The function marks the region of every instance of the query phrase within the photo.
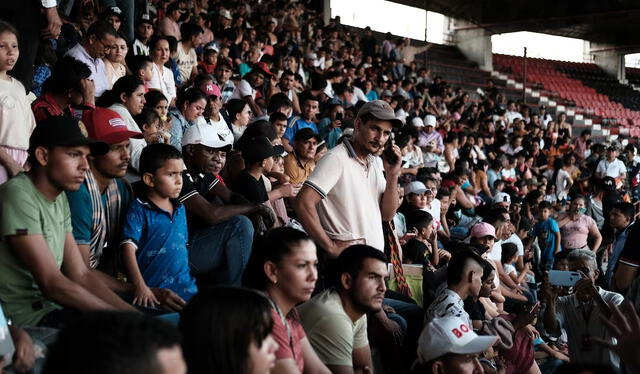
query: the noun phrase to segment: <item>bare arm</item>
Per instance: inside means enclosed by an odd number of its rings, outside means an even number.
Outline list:
[[[399,202],[397,190],[398,178],[398,174],[391,175],[387,174],[387,181],[385,191],[382,197],[381,204],[381,213],[383,221],[389,221],[393,220],[399,206]]]
[[[258,204],[234,205],[219,206],[212,204],[199,194],[196,194],[184,201],[185,207],[189,215],[197,217],[210,225],[215,225],[225,221],[235,216],[251,214],[255,212],[260,208]]]
[[[131,287],[131,284],[120,281],[109,275],[102,272],[98,270],[95,275],[100,278],[101,282],[105,284],[108,288],[117,293],[127,294],[131,294],[133,291],[133,287]],[[89,267],[89,261],[90,245],[79,244],[81,245],[77,245],[81,256],[84,263]]]
[[[62,266],[63,272],[73,281],[88,290],[94,295],[108,303],[112,306],[119,310],[133,311],[136,309],[125,302],[117,295],[105,284],[101,280],[100,271],[92,269],[85,265],[77,247],[74,237],[71,233],[67,233],[66,236],[64,251],[64,258]]]
[[[560,332],[559,325],[557,319],[556,312],[557,292],[551,284],[547,283],[543,285],[543,290],[542,298],[546,303],[546,307],[544,312],[543,323],[545,330],[553,336],[559,336]]]
[[[47,244],[42,235],[24,235],[20,236],[10,236],[6,238],[8,244],[15,254],[32,274],[36,282],[46,298],[63,306],[86,311],[114,309],[112,306],[94,295],[81,286],[65,276],[58,267],[51,253],[47,248]]]
[[[253,97],[249,95],[244,97],[244,98],[247,102],[253,112],[253,117],[259,117],[263,115],[262,109],[260,107],[255,101]]]
[[[369,345],[368,346],[353,349],[353,364],[355,373],[364,373],[364,369],[368,368],[370,373],[373,373],[373,368],[371,352]]]
[[[592,225],[589,229],[589,233],[594,239],[592,251],[596,254],[600,248],[600,246],[602,242],[602,236],[596,225]]]
[[[520,289],[520,286],[513,281],[511,277],[505,273],[504,268],[501,262],[499,261],[494,261],[494,262],[496,266],[495,266],[498,272],[500,280],[508,287],[516,290]]]
[[[451,197],[452,201],[454,198],[456,202],[463,208],[467,209],[471,209],[475,207],[474,203],[470,201],[467,198],[464,192],[459,186],[455,186]]]
[[[557,232],[553,234],[556,236],[556,240],[555,244],[556,248],[555,247],[554,255],[560,252],[561,250],[561,233],[559,232]]]
[[[305,374],[331,374],[331,372],[323,362],[319,358],[313,349],[307,338],[305,336],[300,342],[301,347],[305,365],[304,366],[305,370],[304,371]]]
[[[614,276],[614,290],[621,292],[626,291],[630,286],[633,281],[637,277],[638,273],[638,268],[624,264],[625,263],[619,263]]]
[[[339,254],[338,249],[333,242],[327,235],[320,223],[320,221],[316,207],[322,198],[315,190],[305,185],[304,184],[293,204],[294,209],[301,223],[305,229],[314,240],[317,243],[328,252],[332,255],[337,257]]]

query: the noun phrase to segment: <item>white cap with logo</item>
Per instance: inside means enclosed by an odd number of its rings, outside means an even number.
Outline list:
[[[499,192],[494,195],[493,202],[494,204],[503,203],[511,203],[511,200],[510,195],[504,192]]]
[[[417,362],[421,364],[425,364],[448,353],[459,354],[471,354],[483,352],[495,344],[498,338],[497,336],[478,336],[460,317],[452,317],[433,318],[424,328],[418,340],[417,358]]]
[[[221,149],[224,151],[230,151],[233,143],[233,138],[229,136],[230,130],[226,129],[222,131],[218,131],[214,126],[201,122],[188,128],[185,132],[182,139],[182,147],[193,144],[200,144],[212,148]]]

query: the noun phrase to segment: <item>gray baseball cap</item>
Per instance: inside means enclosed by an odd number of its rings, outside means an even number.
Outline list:
[[[394,112],[390,105],[386,101],[380,100],[375,100],[367,103],[362,106],[357,115],[357,117],[361,117],[370,114],[379,120],[390,121],[395,128],[401,128],[403,125],[402,121],[396,117]]]

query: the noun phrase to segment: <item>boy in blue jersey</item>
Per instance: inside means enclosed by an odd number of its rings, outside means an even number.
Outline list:
[[[541,255],[540,262],[540,270],[544,272],[552,269],[554,261],[555,255],[561,251],[560,242],[561,244],[561,235],[557,221],[550,217],[553,209],[551,203],[544,201],[539,204],[539,210],[540,220],[534,225],[534,234],[538,239],[538,244],[540,248]]]
[[[123,262],[135,290],[134,304],[146,307],[155,307],[159,303],[149,287],[161,287],[170,289],[187,301],[197,293],[196,281],[190,273],[187,246],[188,234],[185,207],[176,200],[182,188],[182,173],[185,167],[180,152],[170,145],[164,144],[151,144],[143,150],[140,160],[140,170],[145,188],[144,194],[130,204],[123,229],[123,240],[121,244]]]

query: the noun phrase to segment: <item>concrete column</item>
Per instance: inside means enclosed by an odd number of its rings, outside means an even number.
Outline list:
[[[456,19],[454,22],[455,40],[457,46],[467,58],[477,63],[481,69],[490,71],[493,70],[492,59],[492,48],[491,35],[484,29],[476,26],[468,22]]]
[[[625,52],[610,45],[591,42],[590,45],[590,54],[592,57],[593,62],[603,69],[608,75],[615,77],[618,81],[622,83],[626,82],[625,67]]]
[[[323,0],[323,17],[324,25],[328,25],[330,21],[331,15],[331,0]]]

